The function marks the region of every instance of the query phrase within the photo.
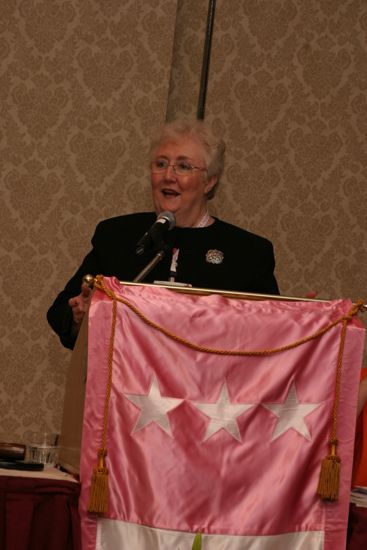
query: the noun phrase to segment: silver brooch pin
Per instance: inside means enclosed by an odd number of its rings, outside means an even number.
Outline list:
[[[206,262],[209,263],[216,264],[220,264],[223,262],[224,256],[223,252],[219,250],[213,249],[207,251],[206,256]]]

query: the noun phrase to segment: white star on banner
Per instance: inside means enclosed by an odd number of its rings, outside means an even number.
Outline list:
[[[206,431],[203,441],[206,440],[221,429],[226,431],[236,439],[241,442],[240,434],[236,418],[253,406],[255,404],[246,404],[242,403],[236,404],[230,402],[229,398],[227,385],[225,381],[222,387],[220,395],[216,403],[199,403],[193,402],[191,403],[211,419]]]
[[[180,399],[162,396],[160,392],[156,378],[154,376],[152,382],[148,395],[124,394],[126,398],[140,408],[140,413],[136,423],[132,431],[134,433],[143,428],[152,422],[154,422],[160,426],[166,433],[172,436],[172,433],[167,412],[177,407],[182,403],[183,399]]]
[[[299,403],[296,392],[295,384],[292,383],[284,403],[263,404],[264,407],[272,412],[278,419],[272,435],[271,441],[273,441],[288,430],[293,429],[308,440],[311,440],[311,436],[308,428],[304,420],[305,417],[318,407],[321,403]]]

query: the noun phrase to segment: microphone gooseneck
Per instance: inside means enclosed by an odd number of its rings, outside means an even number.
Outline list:
[[[147,250],[154,247],[156,249],[164,246],[163,238],[168,231],[172,230],[175,226],[176,222],[175,217],[173,213],[169,211],[164,211],[159,214],[155,222],[150,228],[141,238],[138,242],[136,248],[136,254],[141,255]]]

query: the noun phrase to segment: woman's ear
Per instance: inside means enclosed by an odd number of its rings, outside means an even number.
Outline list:
[[[214,188],[218,181],[218,177],[215,175],[213,176],[211,176],[206,183],[205,188],[204,187],[205,194],[207,194]]]

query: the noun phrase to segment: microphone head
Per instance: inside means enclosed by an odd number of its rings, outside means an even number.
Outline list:
[[[169,211],[163,211],[158,215],[157,220],[165,220],[168,222],[169,226],[168,225],[168,230],[172,230],[175,227],[176,223],[175,217],[173,213]]]

